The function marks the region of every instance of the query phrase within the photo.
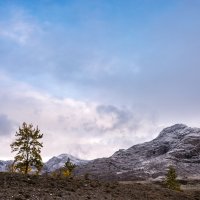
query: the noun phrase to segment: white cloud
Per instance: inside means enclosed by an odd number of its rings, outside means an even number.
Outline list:
[[[150,119],[144,116],[139,116],[138,114],[134,114],[132,110],[118,107],[101,105],[95,102],[91,102],[79,101],[71,98],[59,99],[51,96],[41,91],[36,90],[30,86],[21,82],[14,81],[4,75],[4,79],[0,79],[0,83],[4,85],[3,90],[0,91],[1,109],[1,113],[7,116],[18,125],[21,125],[24,121],[38,126],[44,134],[44,143],[43,156],[48,157],[62,153],[70,153],[83,158],[88,159],[110,155],[120,148],[127,148],[133,144],[153,137],[148,133],[152,133],[154,124]],[[8,152],[0,155],[1,156],[5,157],[5,154],[10,158],[9,148],[8,146],[7,151]],[[99,107],[106,108],[103,112],[99,112]],[[14,132],[13,131],[9,141],[13,140]],[[3,144],[0,140],[0,145]],[[146,127],[142,124],[145,123]]]

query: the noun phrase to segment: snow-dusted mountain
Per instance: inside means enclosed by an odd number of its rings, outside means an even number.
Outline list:
[[[0,171],[3,172],[7,171],[8,170],[8,166],[13,163],[11,162],[13,161],[7,160],[9,161],[4,161],[0,160]]]
[[[67,154],[62,154],[56,157],[53,157],[44,164],[44,171],[49,172],[55,171],[56,170],[64,166],[65,162],[67,162],[68,158],[69,158],[72,163],[78,166],[84,164],[85,164],[89,161],[85,160],[82,160],[75,157],[71,155]]]
[[[71,155],[67,154],[60,154],[62,155],[52,157],[52,158],[47,161],[44,165],[42,172],[51,172],[56,170],[64,166],[65,162],[67,162],[68,158],[69,158],[72,163],[78,166],[84,164],[85,164],[90,161],[84,160],[82,160],[75,157]],[[8,170],[8,165],[12,164],[13,161],[9,160],[10,161],[0,161],[0,172],[4,172]]]
[[[120,150],[114,153],[111,157],[107,158],[96,159],[87,163],[87,164],[81,166],[76,170],[77,174],[83,174],[88,173],[92,175],[97,178],[107,179],[130,180],[141,179],[162,178],[166,172],[169,165],[172,165],[176,167],[178,175],[182,177],[187,177],[200,178],[200,128],[190,128],[185,125],[181,124],[176,124],[176,125],[166,128],[158,135],[158,137],[151,141],[136,145],[133,146],[126,150]]]

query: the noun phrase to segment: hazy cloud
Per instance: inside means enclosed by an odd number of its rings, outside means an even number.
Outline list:
[[[0,68],[8,73],[16,79],[23,79],[38,88],[42,88],[56,96],[89,99],[92,101],[105,101],[105,104],[117,104],[122,105],[139,104],[142,106],[147,106],[163,113],[174,109],[183,110],[183,106],[188,112],[196,110],[200,97],[196,87],[200,82],[198,75],[200,71],[199,65],[200,61],[198,54],[199,50],[199,37],[200,29],[198,25],[198,9],[191,5],[183,4],[183,6],[177,6],[175,10],[169,10],[160,17],[152,19],[145,30],[141,27],[135,30],[133,38],[127,41],[118,36],[113,39],[113,31],[117,28],[109,20],[105,20],[102,15],[97,15],[98,20],[90,20],[90,17],[82,21],[80,16],[85,13],[87,9],[82,12],[75,5],[71,7],[74,10],[78,9],[80,15],[76,20],[80,20],[80,25],[76,27],[68,25],[66,29],[62,23],[55,24],[53,21],[41,21],[27,12],[22,12],[22,9],[17,9],[5,19],[2,19],[0,24],[1,52],[0,58],[1,58]],[[124,27],[120,24],[117,30],[123,27],[125,36],[129,32],[134,31],[129,27]],[[99,27],[99,20],[101,24],[98,35],[94,27]],[[63,13],[67,7],[58,7]],[[82,27],[81,34],[77,30],[79,26]],[[142,44],[136,42],[141,40],[140,36],[142,32]]]
[[[6,116],[7,114],[12,119],[16,121],[16,125],[19,126],[24,122],[31,123],[38,125],[42,132],[44,132],[44,150],[43,155],[46,157],[50,155],[66,152],[72,152],[84,158],[94,158],[100,156],[105,156],[112,153],[119,148],[125,148],[129,147],[128,145],[139,142],[145,139],[150,138],[148,134],[155,131],[155,121],[142,114],[136,113],[131,109],[127,109],[120,107],[108,105],[100,105],[96,102],[86,101],[78,101],[70,98],[60,99],[51,96],[40,91],[38,91],[26,84],[14,81],[5,76],[0,80],[4,85],[4,91],[0,90],[1,109],[6,115],[0,117],[1,132],[4,131],[9,131],[12,125]],[[89,151],[96,148],[98,145],[98,151]],[[14,131],[12,137],[14,136]]]
[[[3,114],[0,114],[0,136],[6,136],[11,135],[12,131],[13,131],[14,125],[13,121],[8,118],[9,117]]]
[[[118,108],[114,106],[110,105],[101,105],[97,107],[97,111],[102,118],[106,116],[110,116],[113,120],[114,121],[110,130],[119,128],[124,125],[127,125],[129,121],[133,119],[134,117],[133,118],[134,113],[129,110],[128,111],[125,107],[123,108]]]

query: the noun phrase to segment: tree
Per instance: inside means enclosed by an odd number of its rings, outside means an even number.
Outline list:
[[[64,166],[63,175],[67,177],[72,175],[73,170],[75,169],[76,165],[71,162],[69,157],[68,159]]]
[[[180,185],[177,180],[177,176],[175,168],[173,166],[169,166],[168,173],[167,171],[165,183],[166,187],[173,190],[178,190],[179,192],[180,188]]]
[[[40,134],[40,129],[39,131],[38,126],[34,129],[32,124],[27,125],[25,122],[22,124],[22,128],[19,127],[19,131],[14,135],[17,137],[15,141],[10,145],[13,153],[14,152],[18,151],[14,159],[14,168],[19,172],[26,174],[28,174],[33,168],[36,169],[36,173],[38,174],[41,170],[43,166],[41,155],[40,156],[42,146],[44,145],[38,140],[42,139],[43,135],[44,134]]]

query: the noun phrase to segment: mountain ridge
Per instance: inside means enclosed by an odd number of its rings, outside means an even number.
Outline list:
[[[62,154],[53,157],[46,162],[43,169],[43,172],[51,172],[63,167],[68,158],[77,166],[75,170],[75,175],[82,175],[89,173],[91,177],[99,179],[114,180],[139,180],[158,179],[162,179],[166,173],[166,171],[171,164],[176,167],[179,177],[191,177],[200,179],[200,128],[192,128],[182,124],[175,124],[175,125],[165,128],[160,132],[156,138],[148,142],[138,144],[134,145],[127,149],[121,149],[117,151],[109,157],[103,158],[99,158],[92,160],[83,160],[75,157],[69,154]],[[6,168],[2,163],[8,163],[8,161],[0,161],[0,170],[5,172]]]
[[[101,179],[128,180],[133,180],[162,179],[164,176],[169,166],[171,165],[175,166],[180,177],[191,177],[191,176],[200,178],[200,128],[192,128],[187,126],[183,124],[176,124],[174,125],[163,129],[157,137],[151,141],[139,144],[134,145],[126,150],[120,150],[116,152],[111,156],[107,158],[97,159],[90,162],[85,165],[81,166],[77,169],[77,174],[89,173],[96,178]]]
[[[70,154],[62,153],[64,154],[57,155],[59,156],[54,156],[51,158],[46,162],[44,164],[42,171],[42,173],[51,172],[56,170],[64,166],[65,162],[67,162],[68,158],[69,158],[71,162],[77,166],[84,164],[85,164],[90,161],[88,160],[86,160],[80,159]],[[4,172],[8,171],[8,166],[12,164],[13,160],[0,160],[0,172]]]

